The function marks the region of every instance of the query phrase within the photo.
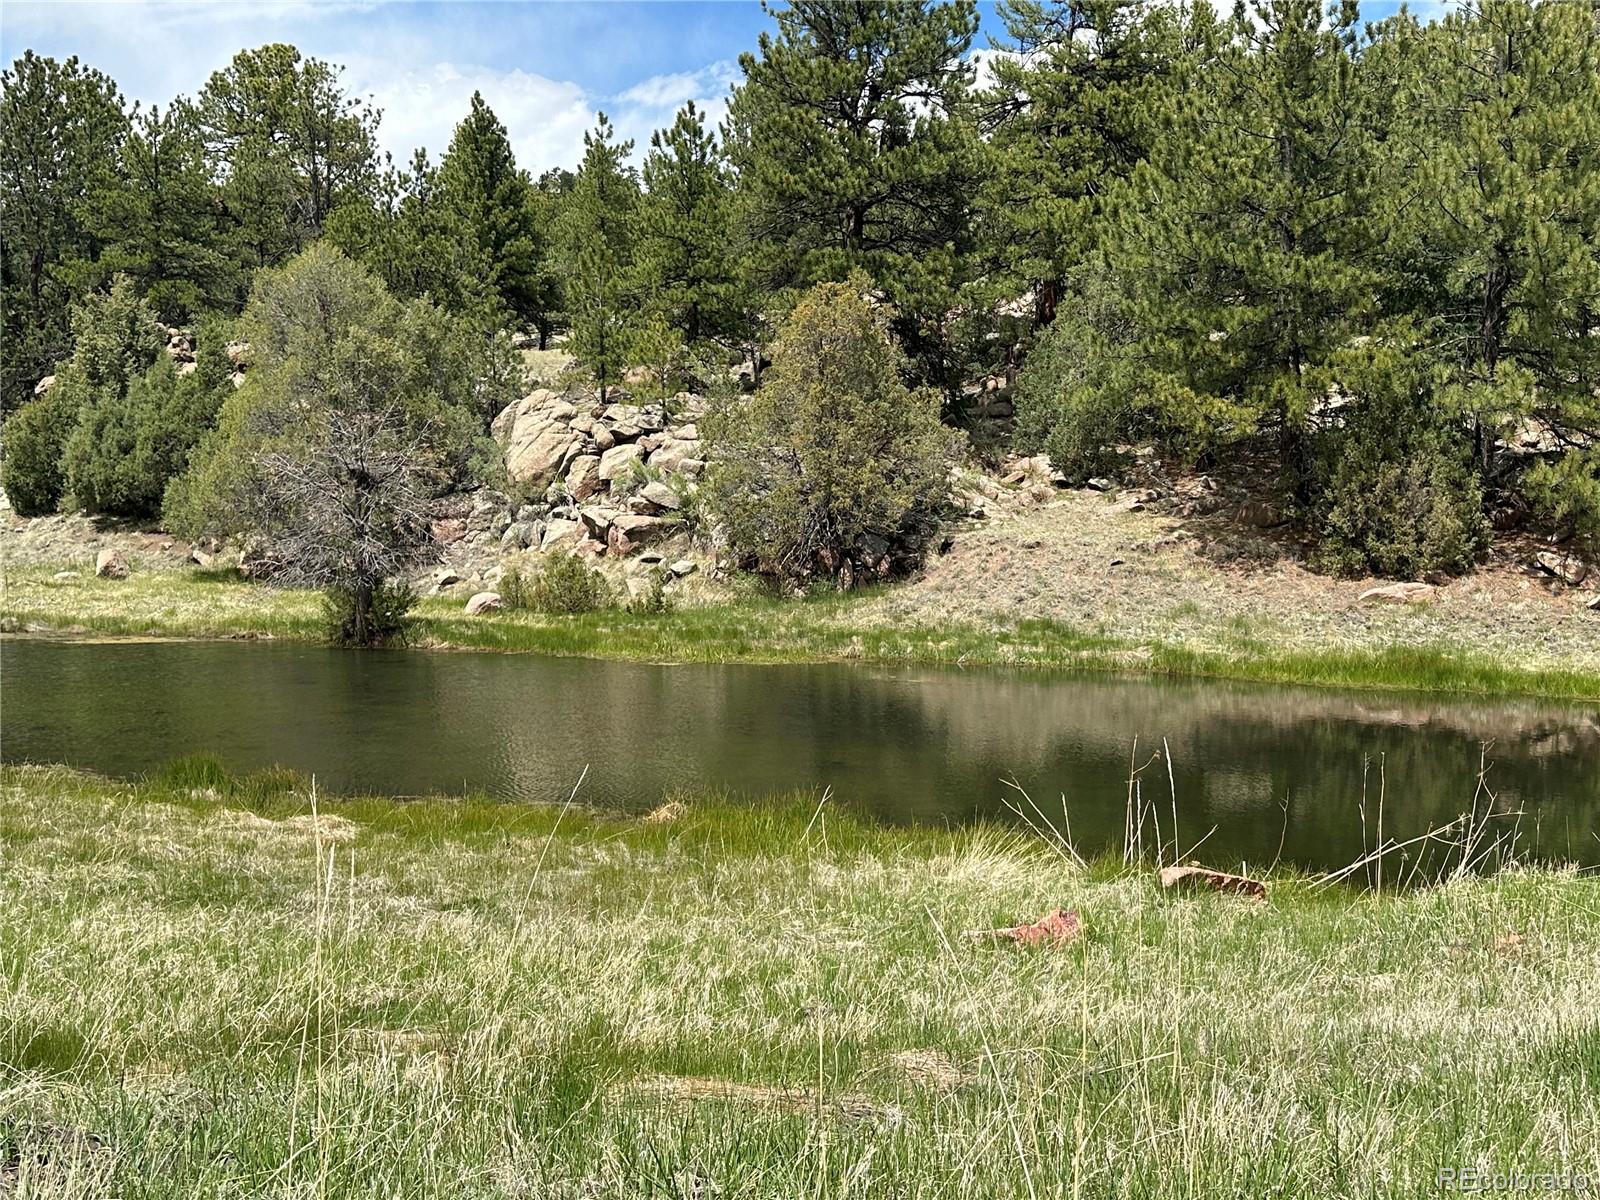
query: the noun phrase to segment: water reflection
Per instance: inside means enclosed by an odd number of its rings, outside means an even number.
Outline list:
[[[184,753],[209,750],[240,769],[278,762],[315,775],[329,788],[413,794],[476,790],[518,799],[563,799],[586,765],[585,799],[610,808],[648,809],[668,790],[717,787],[753,794],[816,786],[893,821],[942,822],[1008,816],[1002,779],[1013,777],[1050,813],[1067,805],[1075,838],[1089,851],[1119,842],[1130,755],[1168,747],[1185,843],[1216,827],[1205,856],[1218,862],[1283,858],[1312,866],[1339,866],[1361,853],[1358,806],[1364,783],[1374,803],[1382,771],[1387,830],[1402,838],[1451,821],[1473,802],[1482,742],[1492,741],[1490,778],[1504,809],[1524,808],[1524,829],[1548,855],[1600,862],[1600,715],[1593,708],[1510,701],[1493,703],[1189,681],[1151,681],[1027,672],[822,666],[660,666],[466,653],[350,653],[305,646],[222,643],[83,643],[6,638],[0,647],[5,697],[0,746],[6,760],[65,761],[120,775],[143,772]],[[1166,763],[1150,767],[1146,781],[1168,807]]]

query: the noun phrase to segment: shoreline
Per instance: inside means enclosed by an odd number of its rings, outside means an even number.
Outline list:
[[[1284,1194],[1357,1193],[1381,1172],[1396,1196],[1423,1192],[1442,1161],[1589,1162],[1600,1145],[1588,1091],[1548,1086],[1554,1064],[1582,1079],[1600,1068],[1592,1036],[1600,999],[1586,987],[1600,939],[1590,880],[1571,869],[1518,867],[1405,891],[1326,886],[1285,868],[1265,872],[1266,898],[1160,887],[1153,863],[1075,862],[1040,839],[993,827],[899,831],[785,797],[739,809],[692,793],[646,817],[613,817],[555,804],[312,796],[283,771],[233,777],[198,759],[126,784],[59,767],[0,767],[1,953],[18,968],[0,1003],[0,1062],[38,1084],[13,1091],[11,1142],[33,1138],[109,1194],[137,1180],[153,1198],[254,1190],[310,1146],[343,1190],[433,1194],[443,1181],[500,1178],[514,1163],[527,1195],[637,1194],[661,1162],[688,1163],[738,1194],[759,1177],[778,1195],[804,1194],[820,1138],[838,1164],[868,1164],[888,1188],[925,1196],[1057,1194],[1081,1178],[1097,1193],[1251,1195],[1261,1176],[1239,1170],[1266,1130],[1294,1129],[1297,1143],[1267,1190]],[[1060,911],[1068,933],[1031,946],[986,934]],[[346,1129],[378,1131],[354,1153]],[[971,1145],[1013,1147],[973,1159]]]
[[[675,664],[700,662],[757,664],[852,663],[1028,668],[1116,674],[1134,678],[1191,678],[1405,693],[1583,702],[1600,700],[1600,670],[1521,666],[1431,640],[1361,649],[1343,645],[1281,649],[1218,629],[1211,644],[1110,636],[1047,620],[888,624],[872,617],[877,600],[896,594],[891,588],[797,600],[735,600],[652,615],[614,609],[578,616],[547,616],[521,611],[468,618],[455,598],[427,597],[416,607],[413,649],[490,651]],[[0,604],[6,635],[196,640],[320,640],[319,595],[190,571],[145,571],[121,581],[98,580],[84,571],[59,581],[43,567],[9,571]]]

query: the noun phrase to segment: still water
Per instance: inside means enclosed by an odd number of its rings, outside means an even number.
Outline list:
[[[517,800],[563,800],[587,766],[579,799],[604,808],[645,811],[671,792],[714,788],[745,794],[829,788],[836,800],[893,822],[956,823],[983,817],[1012,820],[1013,778],[1059,823],[1064,802],[1074,840],[1086,852],[1120,846],[1131,756],[1169,747],[1183,846],[1212,830],[1201,856],[1218,863],[1289,861],[1312,867],[1342,866],[1361,854],[1360,802],[1365,768],[1370,824],[1375,817],[1380,761],[1385,784],[1385,832],[1402,838],[1449,821],[1472,805],[1484,742],[1499,810],[1521,810],[1522,846],[1548,857],[1600,863],[1600,713],[1595,707],[1020,671],[842,665],[654,665],[490,653],[352,652],[293,644],[72,641],[0,638],[0,751],[5,761],[63,762],[128,777],[193,752],[212,752],[236,771],[278,763],[312,775],[328,790],[402,794],[479,792]],[[1165,762],[1144,771],[1146,797],[1159,800],[1164,827],[1172,804]]]

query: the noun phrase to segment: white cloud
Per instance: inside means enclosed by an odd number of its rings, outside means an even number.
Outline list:
[[[641,160],[654,129],[671,124],[677,109],[692,98],[714,129],[725,114],[728,88],[741,73],[730,59],[634,81],[625,75],[606,92],[568,78],[515,67],[517,40],[536,35],[547,43],[594,37],[606,22],[578,6],[443,5],[444,17],[424,14],[415,6],[370,0],[210,0],[111,0],[74,4],[5,1],[5,21],[0,27],[0,50],[12,57],[28,44],[59,58],[74,52],[119,80],[129,100],[165,105],[174,95],[198,93],[211,71],[222,68],[240,47],[290,41],[306,54],[344,65],[343,83],[351,93],[369,99],[383,111],[378,143],[402,164],[422,145],[437,162],[478,90],[508,130],[519,164],[536,174],[553,166],[575,168],[581,159],[584,135],[602,109]],[[571,70],[583,79],[585,46],[573,44]]]
[[[737,64],[723,60],[691,72],[681,72],[650,77],[621,93],[617,98],[622,103],[647,108],[675,110],[691,99],[698,103],[710,95],[721,95],[742,76]]]
[[[973,88],[980,91],[986,91],[994,87],[997,82],[993,64],[1000,59],[1016,60],[1022,57],[1016,51],[1000,48],[977,48],[969,52],[967,60],[974,68]]]
[[[572,165],[582,153],[582,134],[593,123],[594,111],[582,88],[572,82],[555,80],[517,70],[505,71],[446,63],[404,71],[370,59],[349,62],[345,79],[353,91],[370,98],[382,111],[378,141],[399,163],[408,161],[415,147],[426,147],[436,162],[448,146],[457,123],[468,114],[472,93],[479,92],[507,129],[519,164],[536,174],[553,165]]]
[[[634,158],[641,159],[653,130],[670,124],[679,108],[691,99],[706,114],[708,127],[715,128],[725,112],[729,86],[740,75],[734,63],[718,62],[695,71],[650,77],[611,97],[589,95],[580,85],[518,70],[502,71],[482,66],[441,63],[421,69],[397,70],[386,61],[354,57],[347,64],[346,84],[382,109],[379,142],[399,162],[408,162],[415,147],[426,146],[435,161],[443,154],[475,91],[480,93],[508,131],[519,164],[535,174],[554,166],[574,168],[582,158],[584,132],[593,128],[599,110],[606,112],[621,139],[635,141]]]
[[[642,158],[652,132],[671,125],[679,109],[692,100],[704,117],[706,127],[714,132],[725,116],[731,87],[743,76],[736,63],[720,61],[694,71],[655,76],[642,81],[601,105],[618,129],[620,136],[635,141],[635,159]]]

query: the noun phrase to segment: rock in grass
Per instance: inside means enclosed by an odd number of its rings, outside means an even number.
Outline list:
[[[488,612],[501,610],[503,606],[503,598],[498,592],[487,591],[474,594],[467,602],[465,608],[466,614],[475,616]]]
[[[1084,930],[1078,911],[1057,908],[1034,922],[1001,928],[965,931],[965,937],[976,941],[987,940],[1009,941],[1025,945],[1056,944],[1075,941]]]
[[[126,578],[129,573],[129,565],[124,555],[119,551],[112,549],[104,549],[97,554],[95,572],[98,577],[116,579]]]
[[[1160,885],[1165,889],[1181,886],[1204,886],[1217,891],[1244,895],[1252,899],[1265,900],[1267,896],[1266,886],[1263,882],[1247,877],[1214,870],[1196,865],[1179,866],[1175,865],[1161,868],[1159,875]]]
[[[1401,582],[1369,589],[1359,595],[1359,601],[1369,603],[1413,603],[1429,599],[1437,590],[1434,585],[1420,582]]]
[[[1571,586],[1579,586],[1588,576],[1588,566],[1584,561],[1573,555],[1541,550],[1535,557],[1535,565],[1543,572],[1554,577]]]

